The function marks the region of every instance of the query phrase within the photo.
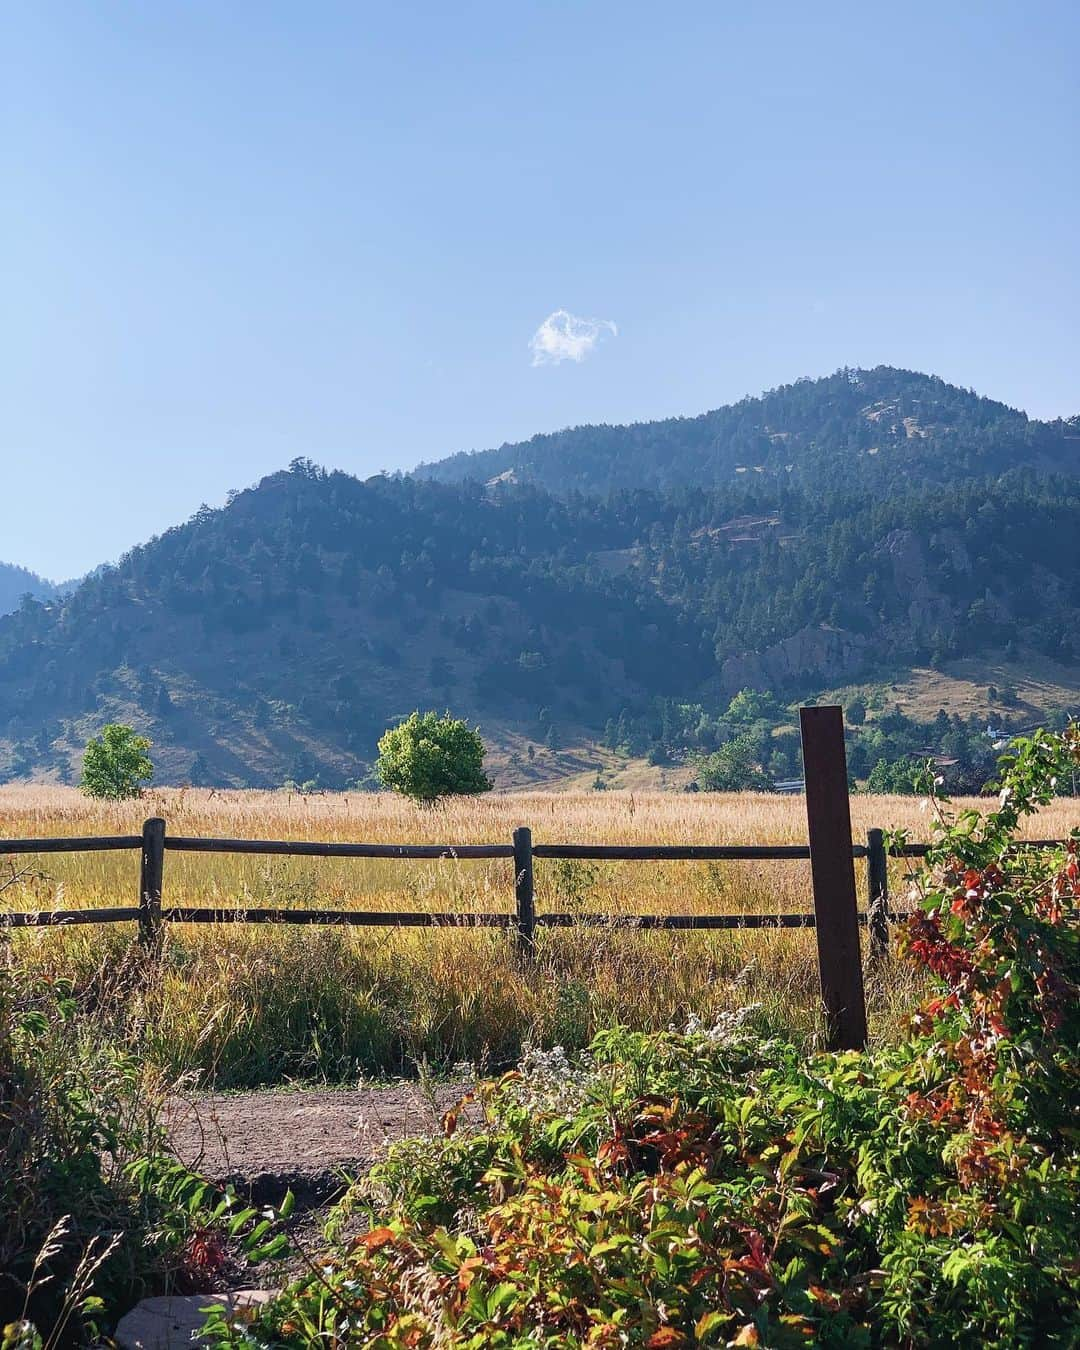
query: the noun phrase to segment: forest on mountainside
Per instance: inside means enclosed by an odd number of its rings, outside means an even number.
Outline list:
[[[23,567],[8,563],[0,562],[0,615],[8,613],[17,608],[24,596],[29,595],[38,600],[47,599],[57,594],[59,588],[52,583]]]
[[[1045,425],[927,377],[845,372],[707,415],[748,425],[766,408],[832,430],[800,445],[800,472],[734,475],[720,486],[634,485],[594,495],[563,481],[559,492],[510,476],[493,483],[381,475],[363,482],[303,460],[129,552],[117,566],[99,569],[69,593],[27,600],[0,621],[0,775],[71,777],[87,737],[110,719],[136,723],[154,738],[160,771],[167,780],[275,784],[286,778],[335,784],[364,780],[382,728],[417,707],[446,707],[481,724],[554,741],[600,741],[612,721],[638,726],[659,704],[698,706],[715,719],[743,687],[791,700],[861,680],[886,680],[917,665],[939,669],[955,659],[1046,661],[1070,671],[1080,660],[1080,481],[1063,466],[1074,451],[1068,424]],[[863,463],[869,413],[891,390],[900,418],[920,390],[920,429],[934,428],[934,473],[870,482],[843,467]],[[633,450],[642,428],[598,428],[601,444],[617,432]],[[904,434],[904,447],[925,455],[927,437]],[[660,463],[663,440],[648,453]]]
[[[623,426],[583,426],[538,435],[525,442],[472,453],[460,453],[417,469],[419,475],[444,482],[489,481],[503,474],[560,493],[579,491],[602,495],[619,490],[723,487],[742,477],[789,480],[811,489],[840,485],[885,493],[917,483],[943,484],[967,477],[979,478],[1027,465],[1041,472],[1076,472],[1080,457],[1080,418],[1042,422],[1006,405],[949,384],[935,376],[882,366],[869,370],[845,368],[826,378],[801,380],[695,417],[677,417]]]

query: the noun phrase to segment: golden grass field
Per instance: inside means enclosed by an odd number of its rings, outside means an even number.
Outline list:
[[[157,962],[142,955],[131,923],[10,933],[9,956],[49,977],[69,978],[102,1032],[139,1044],[150,1062],[224,1085],[251,1085],[293,1078],[349,1079],[465,1060],[496,1065],[514,1058],[525,1040],[580,1046],[602,1024],[666,1027],[755,1003],[765,1024],[806,1039],[817,1035],[816,961],[813,932],[645,933],[604,928],[542,932],[535,964],[518,963],[506,933],[496,930],[338,930],[297,926],[173,925]],[[428,811],[386,794],[297,796],[284,792],[163,790],[122,806],[89,801],[72,788],[0,786],[0,838],[137,833],[146,815],[163,814],[172,834],[451,844],[508,842],[516,825],[529,824],[537,842],[674,844],[804,842],[803,799],[764,794],[522,793],[458,800]],[[512,862],[329,860],[166,853],[164,904],[503,911],[513,907]],[[581,908],[605,913],[797,911],[810,908],[808,863],[571,863],[537,860],[537,910]],[[139,855],[132,853],[48,855],[20,860],[36,873],[0,892],[0,909],[69,908],[135,904]],[[853,836],[861,842],[868,827],[907,828],[913,840],[929,837],[928,811],[916,798],[853,796]],[[890,961],[867,977],[873,1036],[887,1036],[914,994],[913,974]],[[1063,837],[1078,821],[1078,803],[1066,799],[1030,822],[1033,837]],[[892,896],[903,898],[905,863],[893,865]]]

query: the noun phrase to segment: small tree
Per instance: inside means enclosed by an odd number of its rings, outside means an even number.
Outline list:
[[[731,700],[724,716],[728,722],[738,725],[749,725],[758,720],[774,721],[779,711],[775,698],[770,691],[759,691],[746,687],[739,691]]]
[[[731,792],[766,789],[770,786],[767,774],[761,768],[757,743],[751,734],[745,733],[727,742],[716,751],[697,760],[696,781],[700,790],[715,792]]]
[[[490,790],[493,784],[483,771],[485,747],[477,729],[471,729],[465,721],[453,718],[448,712],[441,716],[433,711],[422,713],[416,711],[396,726],[387,730],[378,743],[379,756],[375,771],[383,786],[406,796],[423,805],[430,805],[443,797],[455,795],[476,795]]]
[[[137,734],[131,727],[120,724],[109,724],[104,727],[100,736],[90,740],[85,750],[81,786],[83,792],[90,797],[117,800],[135,798],[141,795],[143,785],[153,777],[153,765],[147,753],[151,746],[151,740]]]
[[[882,756],[876,760],[867,778],[866,791],[872,794],[886,794],[915,795],[919,790],[917,783],[925,769],[925,762],[911,757],[903,757],[890,762]]]

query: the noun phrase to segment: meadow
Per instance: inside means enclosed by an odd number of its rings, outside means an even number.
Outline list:
[[[45,977],[71,981],[80,1007],[108,1035],[167,1073],[230,1088],[302,1080],[346,1081],[421,1070],[446,1071],[463,1061],[492,1069],[515,1060],[524,1044],[582,1046],[602,1027],[657,1028],[710,1022],[731,1009],[756,1004],[760,1022],[812,1046],[820,1034],[814,935],[808,931],[636,932],[604,927],[541,932],[536,962],[519,962],[505,933],[495,930],[338,930],[295,926],[171,925],[156,961],[141,952],[132,923],[10,933],[4,940],[10,960]],[[429,811],[385,794],[314,795],[253,791],[161,790],[121,805],[88,801],[72,788],[0,787],[0,838],[138,832],[145,817],[160,813],[173,833],[240,837],[447,843],[507,842],[517,824],[530,824],[536,842],[699,844],[805,842],[803,799],[765,794],[523,793],[453,801]],[[506,911],[514,905],[511,861],[413,862],[166,854],[165,904]],[[811,908],[807,863],[598,863],[537,861],[537,907],[604,912],[779,912]],[[2,909],[76,908],[135,903],[138,861],[136,852],[25,857],[29,873],[0,893]],[[866,971],[872,1040],[888,1040],[920,992],[917,974],[888,960]],[[929,837],[928,809],[915,797],[854,796],[853,835],[861,843],[869,826],[907,829],[914,840]],[[1075,802],[1059,801],[1028,822],[1028,835],[1063,837],[1076,822]],[[894,901],[903,901],[906,865],[897,861],[889,878]]]

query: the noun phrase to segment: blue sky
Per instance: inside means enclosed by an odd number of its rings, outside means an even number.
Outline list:
[[[0,443],[5,501],[0,556],[57,578],[83,571],[302,454],[363,475],[572,424],[694,413],[801,376],[884,362],[931,371],[1046,417],[1080,412],[1080,80],[1080,5],[1068,3],[649,3],[398,3],[8,0],[0,78],[4,321],[0,329]]]

